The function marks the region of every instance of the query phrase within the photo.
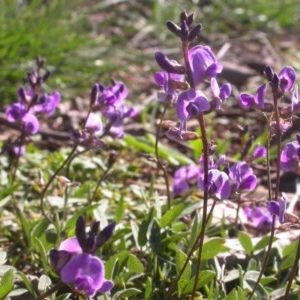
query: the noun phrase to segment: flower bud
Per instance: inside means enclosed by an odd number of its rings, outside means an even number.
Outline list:
[[[181,28],[173,22],[168,20],[166,23],[167,29],[176,35],[176,36],[181,37]]]
[[[161,52],[157,51],[155,54],[155,58],[159,66],[164,70],[169,73],[181,74],[185,74],[185,68],[184,66],[179,64],[175,61],[171,61],[168,57]]]
[[[187,40],[189,35],[189,28],[186,22],[184,20],[181,25],[181,36],[182,40]]]
[[[274,73],[271,67],[270,66],[266,66],[265,70],[264,71],[265,76],[268,81],[271,82],[272,82],[274,74]]]
[[[197,24],[190,32],[188,37],[188,41],[191,42],[196,38],[201,31],[202,30],[202,26],[201,24]]]
[[[189,27],[194,21],[194,15],[196,14],[192,13],[187,17],[187,18],[186,22]]]
[[[115,222],[112,222],[103,229],[98,236],[96,240],[96,249],[97,249],[103,245],[112,235],[115,228],[116,224]]]
[[[180,15],[180,22],[182,23],[187,20],[188,16],[186,12],[187,11],[182,11]]]

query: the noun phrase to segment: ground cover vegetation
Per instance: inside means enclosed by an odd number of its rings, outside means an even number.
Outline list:
[[[297,129],[300,101],[298,88],[299,42],[296,38],[300,15],[296,1],[281,3],[255,1],[248,5],[239,1],[185,2],[173,1],[2,1],[0,5],[1,101],[0,126],[1,130],[0,183],[0,299],[228,299],[296,299],[300,298],[299,277],[300,241],[299,236],[299,189],[300,135]]]

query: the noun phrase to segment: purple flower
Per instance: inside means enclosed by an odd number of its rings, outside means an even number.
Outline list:
[[[211,78],[211,89],[214,96],[218,101],[217,102],[216,107],[219,108],[223,102],[225,100],[230,96],[231,92],[231,85],[228,83],[222,85],[221,88],[220,88],[216,79],[217,78]]]
[[[229,172],[229,177],[236,183],[236,187],[238,191],[248,190],[251,191],[255,189],[257,183],[257,179],[253,172],[252,168],[245,162],[237,162],[230,167]]]
[[[22,119],[25,115],[27,113],[25,105],[21,103],[15,103],[7,107],[6,112],[7,120],[10,122],[14,122],[21,121]]]
[[[71,258],[65,265],[62,269],[60,273],[61,278],[62,282],[68,284],[72,284],[76,290],[83,290],[87,296],[92,297],[98,292],[103,293],[109,292],[113,286],[113,282],[104,278],[104,273],[105,271],[103,262],[97,257],[91,254],[81,253],[81,254],[73,256]]]
[[[261,158],[266,157],[267,153],[267,151],[266,147],[258,145],[256,145],[253,151],[253,157],[256,158]]]
[[[134,116],[136,112],[135,111],[134,109],[127,109],[124,104],[123,104],[118,107],[108,107],[104,110],[102,112],[103,116],[109,121],[108,125],[110,129],[109,131],[112,136],[119,138],[123,138],[125,134],[124,132],[123,125],[124,119],[129,117],[129,118]]]
[[[290,66],[287,66],[283,68],[278,75],[280,81],[279,84],[283,92],[289,92],[291,89],[296,80],[296,73],[294,69]]]
[[[287,201],[285,196],[282,196],[280,200],[279,201],[275,201],[273,200],[269,201],[268,206],[268,211],[269,211],[271,215],[275,215],[279,217],[279,222],[282,224],[284,221],[284,217],[286,206],[286,201]]]
[[[104,88],[102,92],[102,95],[99,96],[98,101],[99,105],[103,106],[113,106],[122,104],[128,95],[128,90],[124,83],[122,82],[115,82],[109,86]]]
[[[45,94],[38,97],[37,101],[34,106],[34,111],[37,112],[41,113],[46,114],[49,116],[53,115],[53,114],[55,111],[60,102],[60,94],[59,92],[55,92],[50,95]]]
[[[181,195],[182,194],[188,191],[193,180],[194,179],[196,179],[199,173],[199,167],[194,164],[190,164],[192,165],[182,167],[177,170],[174,175],[173,190],[175,196]]]
[[[267,89],[267,85],[266,84],[262,84],[257,90],[255,94],[256,95],[246,94],[248,93],[243,93],[239,95],[239,101],[241,105],[242,106],[246,108],[258,108],[263,109],[265,105],[264,103],[264,99],[266,94]]]
[[[194,89],[189,89],[189,90],[182,92],[179,96],[176,105],[176,111],[177,115],[181,121],[185,121],[194,116],[205,111],[209,110],[210,106],[208,101],[206,97],[201,91]]]
[[[103,124],[102,124],[100,116],[94,113],[90,113],[87,120],[85,125],[85,129],[91,133],[98,134],[102,132],[103,128]]]
[[[14,146],[12,149],[13,152],[15,156],[24,156],[26,151],[26,149],[24,145],[20,146]]]
[[[220,200],[224,200],[229,198],[231,193],[230,181],[228,175],[224,172],[220,171],[216,169],[212,169],[208,171],[208,184],[205,188],[204,183],[204,175],[203,173],[199,175],[198,181],[198,185],[200,189],[204,191],[206,190],[210,196],[214,196],[218,198]]]
[[[76,237],[69,238],[61,243],[59,250],[53,249],[50,252],[50,261],[54,268],[60,275],[62,282],[72,285],[75,290],[79,290],[84,292],[87,297],[92,297],[97,293],[105,293],[110,291],[113,287],[113,282],[105,279],[105,269],[102,260],[94,255],[95,251],[106,242],[112,234],[116,223],[111,223],[98,234],[99,226],[100,222],[95,222],[91,227],[89,234],[86,234],[85,229],[85,221],[83,217],[79,217],[76,224]]]
[[[199,45],[190,49],[188,53],[191,66],[192,70],[194,84],[196,85],[208,78],[216,77],[218,73],[222,71],[223,67],[217,60],[210,47],[206,46]]]
[[[174,85],[174,81],[180,81],[183,79],[183,75],[165,72],[166,71],[162,71],[160,72],[156,72],[154,75],[154,79],[155,81],[158,85],[163,87],[165,92],[163,93],[159,93],[158,97],[159,101],[164,102],[170,102],[175,103],[177,98],[177,94],[176,89]]]
[[[272,218],[268,211],[267,210],[260,207],[250,208],[251,207],[246,207],[244,210],[244,214],[245,214],[248,220],[252,225],[254,227],[258,229],[270,228],[272,223]]]
[[[300,146],[298,142],[299,141],[292,141],[294,142],[287,143],[282,150],[280,158],[281,166],[284,171],[287,172],[291,171],[297,173],[299,170],[300,157],[299,156]]]
[[[38,120],[36,116],[30,113],[28,113],[24,115],[22,119],[22,124],[23,122],[22,128],[26,134],[32,135],[37,133],[39,129],[39,124]]]

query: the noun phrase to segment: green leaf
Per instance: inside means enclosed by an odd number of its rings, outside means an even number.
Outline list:
[[[1,286],[0,293],[0,299],[4,299],[13,289],[14,285],[14,270],[13,268],[9,268],[2,276],[0,286]]]
[[[145,291],[144,300],[152,300],[153,298],[153,290],[152,279],[151,277],[147,277],[146,282]]]
[[[237,296],[237,292],[234,288],[226,297],[224,300],[238,300]]]
[[[36,238],[35,237],[35,241],[34,246],[37,252],[39,253],[40,257],[41,260],[44,267],[44,268],[48,268],[49,266],[47,253],[45,248],[43,244],[40,239]]]
[[[31,281],[28,278],[23,272],[19,271],[17,272],[18,274],[21,278],[26,287],[27,290],[35,297],[36,297],[36,292],[35,294],[34,288]]]
[[[125,197],[121,196],[118,201],[117,204],[117,206],[115,210],[115,221],[118,223],[120,223],[122,220],[124,213],[125,208],[124,205],[124,198]]]
[[[127,289],[126,289],[119,291],[115,294],[114,295],[112,298],[112,300],[123,299],[129,297],[131,297],[140,293],[141,293],[141,290],[139,290],[135,288],[129,288]]]
[[[105,267],[105,273],[108,279],[109,278],[113,278],[114,280],[114,274],[118,275],[117,274],[123,269],[126,264],[128,257],[129,252],[127,251],[123,251],[123,252],[116,254],[110,257],[108,261],[106,262]]]
[[[204,243],[202,253],[202,259],[209,259],[213,258],[218,254],[222,252],[225,252],[229,250],[228,248],[224,246],[225,240],[224,238],[211,238]]]
[[[140,246],[145,246],[148,240],[147,235],[148,229],[150,224],[151,224],[155,214],[155,211],[153,207],[152,206],[149,210],[149,211],[145,218],[142,222],[139,228],[138,237],[138,242]]]
[[[14,184],[16,185],[1,186],[0,195],[0,207],[5,206],[8,201],[11,198],[6,196],[12,195],[18,188],[19,188],[20,184]]]
[[[204,270],[199,273],[199,277],[197,285],[197,289],[199,289],[203,287],[203,286],[207,284],[215,278],[216,273],[212,271],[208,270]],[[191,278],[189,283],[186,288],[185,287],[184,293],[188,293],[192,292],[194,285],[195,276],[194,278]]]
[[[49,221],[45,218],[44,218],[36,224],[32,229],[30,234],[31,238],[31,244],[33,244],[34,243],[36,238],[41,238],[42,235],[46,233],[45,232],[49,225]]]
[[[239,285],[237,288],[237,299],[240,300],[247,300],[246,294],[244,293],[246,293]]]
[[[178,294],[181,295],[188,284],[189,284],[191,275],[191,267],[190,262],[188,262],[178,282]],[[176,263],[176,271],[177,277],[181,274],[182,270],[187,259],[187,256],[183,251],[179,250],[176,253],[175,261]]]
[[[242,231],[241,230],[238,234],[238,240],[239,240],[247,255],[251,255],[251,254],[253,250],[253,246],[251,238],[246,232]]]
[[[22,226],[23,231],[27,242],[27,244],[29,247],[31,246],[30,241],[31,243],[30,234],[30,225],[27,218],[24,215],[18,208],[17,210],[17,214]]]
[[[261,238],[254,247],[253,250],[253,251],[257,251],[263,249],[268,246],[270,240],[270,236],[265,236]],[[279,239],[276,237],[275,237],[273,238],[273,242],[274,242]]]
[[[183,210],[184,210],[185,206],[183,203],[182,203],[175,206],[169,210],[164,214],[160,220],[160,226],[163,228],[169,225],[175,220],[179,217]]]
[[[142,273],[144,272],[144,268],[143,265],[138,258],[134,255],[130,253],[128,253],[127,268],[129,272],[138,273]]]

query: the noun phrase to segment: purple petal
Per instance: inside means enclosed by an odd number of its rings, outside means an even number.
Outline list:
[[[262,146],[256,145],[253,151],[253,157],[256,158],[261,158],[266,157],[267,151],[266,147]]]
[[[294,69],[290,66],[287,66],[283,68],[278,75],[278,76],[280,80],[280,86],[283,91],[286,92],[290,91],[292,87],[296,80],[296,73]]]
[[[103,129],[103,127],[100,116],[94,113],[90,113],[85,125],[85,128],[89,130],[90,132],[95,133],[101,133]]]
[[[298,93],[298,85],[296,84],[293,90],[291,97],[292,110],[296,109],[294,108],[299,109],[300,107],[300,101]]]
[[[249,108],[253,107],[255,103],[255,99],[253,95],[245,93],[241,93],[243,94],[240,94],[238,99],[241,105],[242,106],[248,108]]]
[[[201,190],[207,190],[207,191],[211,196],[214,195],[219,199],[221,200],[228,199],[230,196],[231,191],[230,182],[228,175],[224,172],[222,172],[216,169],[211,169],[208,174],[209,178],[208,179],[208,187],[204,187],[204,174],[201,174],[198,179],[198,185]]]
[[[298,152],[300,147],[298,141],[294,141],[294,142],[287,143],[282,150],[280,160],[282,169],[286,172],[287,172],[291,171],[296,172],[299,167],[299,162],[300,160]]]
[[[265,84],[261,85],[257,90],[255,96],[255,102],[262,110],[264,107],[264,101],[267,89],[267,85]]]
[[[84,290],[88,296],[93,297],[97,291],[101,289],[104,281],[104,266],[102,261],[97,257],[90,254],[83,253],[74,256],[70,259],[62,269],[60,274],[61,280],[65,283],[74,285],[75,289],[80,290]]]
[[[278,202],[273,200],[271,200],[270,202],[269,200],[268,206],[268,208],[267,206],[269,212],[273,215],[275,215],[279,216],[280,210],[280,206]]]
[[[156,72],[154,75],[154,79],[157,85],[158,84],[159,86],[163,86],[166,80],[165,76],[167,73],[163,71],[159,71],[161,72]]]
[[[228,98],[230,96],[231,92],[231,85],[229,83],[225,83],[227,84],[222,85],[220,89],[220,93],[219,95],[220,99],[224,100]]]
[[[239,187],[239,189],[243,190],[247,190],[251,191],[255,189],[257,184],[257,179],[255,175],[251,175],[249,176],[245,178],[244,178]]]
[[[71,253],[75,253],[79,254],[82,253],[82,248],[80,246],[78,241],[76,237],[72,237],[65,240],[60,244],[59,249],[59,250],[63,250],[67,251]]]
[[[38,132],[39,128],[39,124],[38,120],[36,116],[30,113],[28,113],[24,115],[22,119],[23,125],[23,129],[25,133],[30,134],[35,134]]]
[[[211,78],[211,89],[214,96],[215,97],[219,97],[220,93],[220,89],[217,81],[216,78]]]
[[[210,77],[216,77],[217,73],[221,72],[223,68],[221,64],[217,62],[217,60],[210,47],[206,46],[198,45],[189,50],[188,54],[192,69],[193,75],[194,84],[196,85],[204,81],[207,76]]]
[[[102,293],[106,293],[110,291],[113,287],[114,285],[112,281],[108,280],[105,280],[105,278],[101,287],[98,291],[98,292]]]
[[[26,113],[26,108],[24,104],[20,103],[15,103],[7,107],[6,111],[7,119],[10,122],[14,122],[19,121],[24,117],[27,112]]]

